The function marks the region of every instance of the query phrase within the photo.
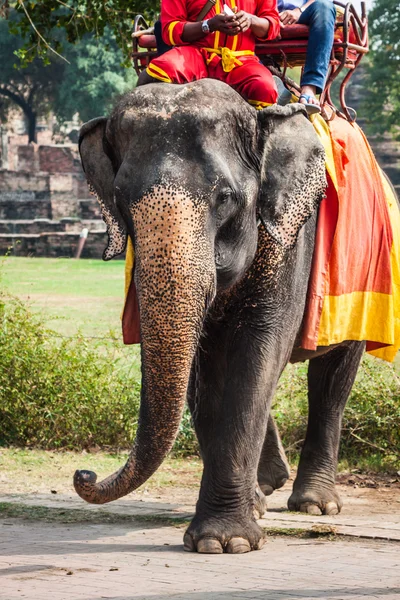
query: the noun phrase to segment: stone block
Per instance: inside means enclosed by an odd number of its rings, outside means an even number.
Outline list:
[[[61,222],[45,218],[40,218],[31,220],[27,219],[13,220],[0,220],[0,234],[12,234],[16,235],[21,234],[37,234],[45,232],[53,232],[55,231],[60,232],[65,231],[65,225]]]
[[[0,170],[0,191],[10,192],[14,191],[27,192],[33,191],[36,195],[39,192],[49,192],[50,186],[50,178],[48,174],[42,173],[31,173],[27,171],[12,171]]]
[[[79,199],[79,209],[80,215],[82,219],[101,219],[101,212],[99,202],[95,196],[91,196],[91,198],[87,199]]]
[[[48,145],[44,146],[39,146],[38,152],[39,156],[39,167],[40,171],[51,173],[73,173],[81,171],[80,161],[77,158],[77,150],[75,146],[55,145]]]
[[[32,173],[38,171],[37,156],[36,157],[35,147],[32,143],[28,145],[21,145],[17,147],[17,171],[27,171]]]
[[[56,258],[64,257],[73,258],[75,255],[79,240],[79,233],[61,232],[48,232],[39,234],[29,234],[25,233],[17,234],[4,234],[0,235],[0,256],[9,253],[13,256],[51,257]],[[101,258],[107,241],[107,235],[103,232],[95,232],[89,234],[84,248],[82,254],[82,258]]]
[[[49,197],[41,199],[36,197],[36,195],[32,192],[0,192],[0,219],[5,220],[31,220],[39,218],[51,219],[52,217],[51,206]]]
[[[74,217],[78,216],[78,211],[79,207],[77,198],[73,191],[74,185],[72,173],[58,173],[50,176],[50,196],[53,218],[57,220],[63,217]]]

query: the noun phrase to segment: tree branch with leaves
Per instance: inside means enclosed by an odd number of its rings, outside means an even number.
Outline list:
[[[64,56],[63,50],[66,45],[57,36],[57,30],[65,32],[65,42],[74,44],[89,33],[98,38],[103,37],[106,27],[111,31],[117,44],[123,53],[126,66],[130,60],[131,46],[131,34],[134,17],[140,13],[150,20],[154,20],[159,11],[160,4],[159,0],[87,0],[20,0],[13,2],[6,0],[0,0],[0,15],[9,19],[10,29],[14,34],[22,36],[26,40],[24,46],[19,51],[20,58],[25,61],[29,61],[38,56],[45,60],[49,60],[49,56],[54,53]]]

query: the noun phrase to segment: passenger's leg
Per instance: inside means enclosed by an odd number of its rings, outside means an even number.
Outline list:
[[[301,93],[311,97],[308,102],[318,104],[315,94],[320,94],[324,87],[329,66],[329,62],[334,38],[334,30],[336,15],[336,10],[333,4],[332,0],[315,0],[302,14],[298,23],[309,26],[309,35],[305,66],[303,75],[301,81]]]
[[[252,57],[251,59],[241,60],[243,66],[238,66],[230,72],[225,74],[224,81],[230,85],[239,93],[251,104],[259,109],[277,103],[278,94],[277,87],[270,71],[258,61],[258,59]]]
[[[152,82],[157,81],[168,83],[186,83],[207,77],[208,73],[204,59],[199,49],[191,46],[182,46],[173,48],[164,54],[152,60],[145,72],[150,77]],[[145,81],[146,84],[151,81]]]

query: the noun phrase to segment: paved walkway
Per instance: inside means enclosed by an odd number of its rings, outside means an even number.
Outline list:
[[[291,538],[270,538],[263,550],[244,555],[201,555],[184,553],[182,549],[182,530],[172,527],[93,525],[88,526],[14,523],[6,521],[1,524],[1,578],[0,597],[4,600],[28,599],[33,600],[148,600],[152,599],[195,600],[288,600],[314,598],[338,600],[364,599],[400,600],[400,545],[396,543],[353,540],[322,541]]]
[[[318,524],[330,524],[346,536],[335,539],[301,539],[294,537],[269,537],[263,550],[243,555],[198,555],[183,552],[182,541],[184,528],[142,521],[154,514],[170,518],[186,516],[192,513],[197,490],[188,490],[172,503],[167,490],[165,496],[133,496],[99,508],[85,504],[73,495],[9,495],[0,497],[0,502],[16,502],[31,506],[45,506],[62,510],[87,509],[93,511],[100,510],[118,514],[131,514],[132,522],[120,524],[56,524],[43,521],[29,522],[10,517],[0,519],[0,600],[152,600],[156,599],[189,600],[289,600],[313,598],[338,600],[363,599],[400,600],[400,542],[400,510],[397,493],[372,490],[357,490],[343,486],[341,493],[345,500],[345,512],[335,517],[317,517],[283,512],[289,492],[289,486],[270,497],[269,510],[261,524],[270,529],[276,527],[309,529]]]

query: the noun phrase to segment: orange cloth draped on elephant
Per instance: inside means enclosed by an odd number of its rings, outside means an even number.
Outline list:
[[[170,83],[185,83],[208,77],[223,81],[240,93],[246,100],[258,109],[275,103],[278,95],[276,86],[269,70],[262,65],[254,53],[256,39],[250,29],[236,36],[225,35],[218,31],[209,34],[199,41],[187,43],[182,40],[183,29],[187,22],[195,22],[204,4],[204,0],[163,0],[161,11],[163,38],[166,43],[176,47],[150,62],[146,72],[153,78]],[[275,0],[226,0],[232,9],[238,9],[269,20],[270,24],[267,39],[274,39],[280,32],[279,18]],[[217,0],[216,4],[204,18],[208,19],[221,13],[223,0]]]
[[[317,346],[325,346],[339,343],[345,340],[367,340],[367,352],[389,361],[393,360],[400,346],[400,211],[393,192],[378,165],[367,140],[358,126],[338,117],[326,124],[320,116],[312,122],[324,145],[327,159],[328,186],[326,196],[320,207],[312,271],[309,284],[308,300],[303,327],[301,346],[306,349],[315,350]]]

